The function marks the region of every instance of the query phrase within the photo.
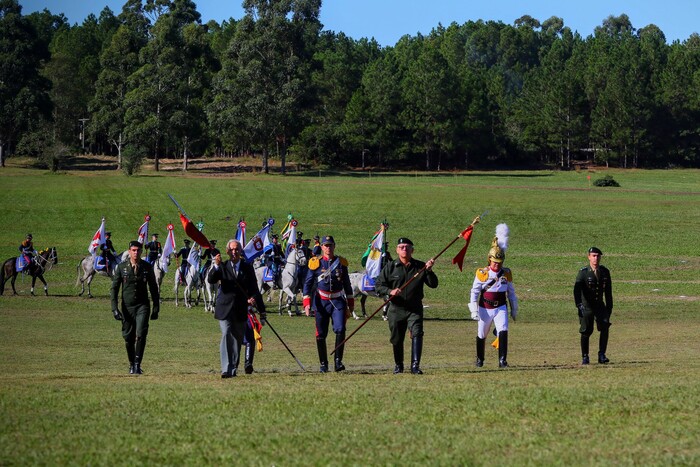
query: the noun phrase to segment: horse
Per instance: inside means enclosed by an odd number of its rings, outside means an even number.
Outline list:
[[[215,313],[215,305],[219,286],[218,282],[213,283],[209,282],[208,277],[210,271],[213,265],[211,265],[205,269],[204,274],[203,286],[204,292],[204,298],[205,312]]]
[[[353,297],[360,297],[360,301],[362,313],[362,317],[358,316],[354,310],[353,313],[353,319],[358,320],[361,318],[366,318],[367,314],[366,313],[365,303],[369,295],[380,298],[384,300],[388,299],[388,297],[379,295],[375,290],[365,291],[362,283],[366,274],[363,272],[354,272],[349,274],[350,280],[353,290]],[[385,322],[388,318],[387,316],[388,310],[388,303],[383,306],[382,317]]]
[[[85,291],[85,285],[87,282],[88,296],[89,298],[93,298],[91,291],[91,283],[97,274],[107,277],[112,278],[114,270],[119,263],[128,259],[128,249],[120,255],[116,257],[114,262],[110,264],[108,268],[97,271],[94,265],[95,261],[95,257],[91,255],[83,258],[76,267],[78,275],[76,282],[76,286],[81,285],[81,291],[77,296],[82,296]]]
[[[162,258],[157,259],[153,266],[153,270],[158,287],[159,295],[161,290],[161,286],[166,273],[167,273],[167,267],[170,263],[170,256],[165,258],[165,268],[161,263]],[[161,297],[161,303],[162,301],[162,295]]]
[[[44,291],[46,296],[48,296],[48,286],[43,276],[43,274],[49,271],[54,265],[58,263],[58,259],[57,252],[55,247],[51,247],[39,252],[31,263],[25,267],[27,273],[32,276],[31,295],[34,296],[34,290],[36,279],[39,278],[44,285]],[[4,294],[4,287],[7,280],[11,279],[11,285],[14,294],[17,295],[15,284],[16,278],[19,272],[16,268],[17,257],[13,257],[5,261],[0,272],[0,295]]]
[[[258,287],[261,293],[276,288],[280,290],[279,299],[279,310],[280,316],[283,312],[283,305],[282,307],[283,294],[287,296],[286,305],[289,316],[300,315],[299,307],[296,298],[296,294],[300,291],[301,285],[298,276],[299,268],[306,266],[307,262],[306,256],[302,249],[294,248],[292,252],[287,256],[287,260],[275,282],[264,280],[264,272],[265,268],[261,266],[261,262],[254,262],[255,271],[258,282]],[[294,313],[291,311],[294,306]]]
[[[190,264],[184,280],[185,286],[183,294],[183,298],[186,308],[192,308],[192,295],[193,287],[197,294],[195,305],[198,305],[201,297],[201,293],[202,285],[200,279],[199,269],[200,265],[200,256],[199,251],[195,250],[190,253],[190,256],[195,255],[195,264]],[[178,296],[180,283],[181,283],[181,268],[178,266],[175,276],[174,295],[175,293],[175,307],[179,306]]]

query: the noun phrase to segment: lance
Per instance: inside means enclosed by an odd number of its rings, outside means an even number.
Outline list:
[[[178,209],[178,211],[182,213],[185,217],[189,218],[189,217],[184,210],[180,205],[174,198],[172,195],[168,194],[167,195],[176,206]]]
[[[395,297],[399,295],[402,291],[426,270],[426,266],[425,265],[400,287],[397,294],[390,296],[349,335],[339,344],[335,348],[331,353],[331,356],[367,323],[385,306]],[[462,232],[446,246],[436,255],[431,259],[435,261],[457,241],[462,238]],[[470,225],[472,227],[480,222],[481,218],[485,216],[489,211],[485,211],[482,215],[475,218]]]

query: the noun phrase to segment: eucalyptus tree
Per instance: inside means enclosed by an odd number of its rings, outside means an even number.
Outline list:
[[[31,22],[21,14],[22,8],[16,0],[0,0],[0,62],[2,66],[0,70],[0,166],[5,167],[5,150],[15,144],[27,131],[37,126],[40,119],[49,119],[51,114],[51,105],[49,95],[50,82],[40,74],[40,68],[43,62],[48,59],[49,55],[46,45],[40,38]]]
[[[140,50],[140,67],[130,75],[125,102],[125,128],[129,144],[150,148],[154,158],[154,169],[159,171],[159,158],[171,147],[181,148],[183,155],[183,169],[187,170],[188,156],[191,145],[204,135],[203,97],[208,83],[207,78],[211,64],[211,54],[205,28],[201,25],[200,16],[192,0],[157,0],[146,3],[145,10],[155,21],[149,32],[149,42]],[[143,154],[143,151],[134,151],[133,154]]]
[[[238,23],[227,53],[222,61],[222,68],[215,79],[213,104],[209,107],[209,113],[219,137],[228,145],[248,145],[262,150],[263,172],[269,173],[268,160],[270,149],[279,145],[283,174],[285,170],[287,142],[298,125],[300,106],[307,95],[310,54],[321,27],[319,20],[320,0],[243,0],[245,15]]]

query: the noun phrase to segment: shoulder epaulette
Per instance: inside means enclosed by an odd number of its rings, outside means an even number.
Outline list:
[[[508,282],[512,282],[512,271],[508,268],[503,268],[504,274]]]
[[[308,262],[308,268],[311,270],[316,270],[320,265],[320,257],[316,256],[313,256]]]
[[[340,264],[346,267],[347,267],[349,263],[348,263],[347,259],[341,256],[339,256]]]
[[[478,280],[482,281],[482,282],[487,280],[489,275],[488,269],[486,268],[480,268],[476,270],[476,276]]]

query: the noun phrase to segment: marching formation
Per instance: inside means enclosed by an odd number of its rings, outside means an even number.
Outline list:
[[[332,235],[314,236],[314,246],[297,231],[298,221],[290,214],[280,234],[272,233],[274,219],[268,218],[251,240],[246,241],[246,222],[241,219],[234,237],[226,242],[226,260],[216,246],[216,240],[208,240],[203,232],[204,222],[194,224],[171,196],[180,213],[180,219],[187,238],[180,249],[176,250],[174,225],[168,224],[166,243],[160,244],[158,233],[151,233],[151,240],[146,243],[151,218],[148,214],[127,251],[118,256],[103,220],[88,249],[91,255],[80,262],[78,283],[89,285],[96,272],[111,277],[111,305],[114,318],[121,322],[130,374],[141,374],[150,320],[158,319],[161,300],[160,287],[172,255],[176,260],[175,291],[181,285],[185,286],[185,306],[191,306],[193,289],[198,302],[202,287],[206,287],[204,311],[211,311],[219,323],[221,334],[220,348],[221,378],[228,379],[237,376],[243,348],[245,374],[253,373],[254,353],[262,349],[262,329],[266,324],[304,371],[303,365],[268,321],[262,293],[274,289],[280,290],[280,315],[283,293],[287,295],[286,307],[290,316],[302,314],[295,308],[297,292],[303,293],[303,314],[315,318],[315,336],[320,373],[328,373],[331,355],[334,372],[346,370],[343,360],[346,343],[381,309],[388,324],[394,362],[394,374],[402,374],[405,368],[404,345],[407,331],[410,339],[410,373],[420,375],[424,330],[424,286],[437,289],[439,281],[433,269],[436,260],[459,239],[465,239],[465,245],[452,261],[461,270],[474,227],[484,215],[479,216],[440,252],[424,262],[413,257],[414,243],[406,236],[398,237],[394,260],[389,253],[386,232],[390,224],[384,221],[371,240],[361,262],[365,273],[349,273],[347,259],[336,254],[336,241]],[[487,265],[477,269],[468,296],[468,308],[472,320],[477,321],[475,366],[484,367],[486,339],[493,325],[496,338],[491,345],[498,349],[498,368],[508,368],[509,319],[516,320],[519,309],[512,271],[504,266],[510,233],[507,224],[498,224],[487,257]],[[582,365],[590,365],[589,342],[595,320],[599,333],[598,364],[610,362],[606,355],[613,302],[611,272],[599,263],[603,252],[595,246],[588,250],[589,265],[579,271],[574,284],[574,300],[580,323]],[[39,253],[34,250],[32,234],[28,234],[19,246],[20,255],[5,262],[0,280],[0,294],[8,277],[15,277],[22,270],[42,279],[41,273],[57,261],[56,248]],[[380,296],[385,302],[368,317],[362,300],[362,314],[365,320],[348,336],[347,323],[351,316],[359,319],[355,311],[355,296]],[[329,328],[335,333],[334,346],[330,354],[327,344]]]

